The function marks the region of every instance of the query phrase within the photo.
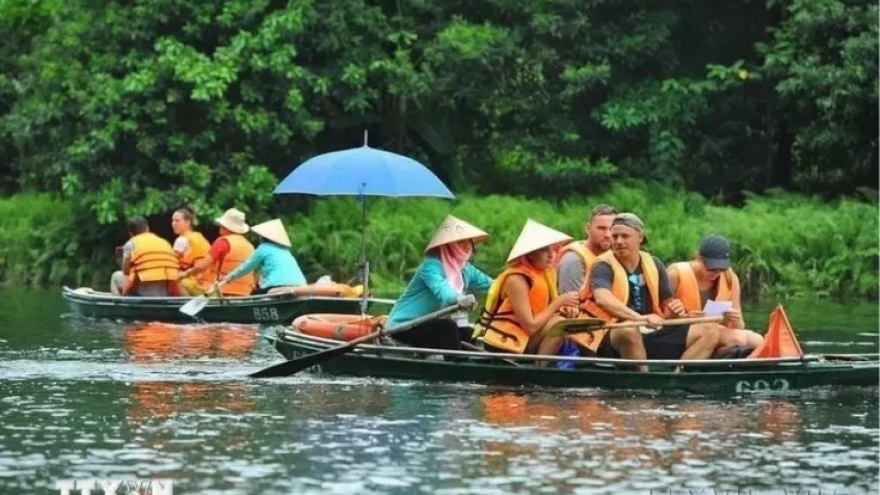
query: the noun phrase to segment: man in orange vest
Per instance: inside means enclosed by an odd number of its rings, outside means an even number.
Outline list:
[[[612,206],[601,204],[592,209],[584,227],[588,239],[581,241],[575,241],[564,247],[560,254],[559,262],[557,266],[557,276],[558,290],[560,294],[580,291],[592,265],[598,256],[610,249],[611,245],[611,226],[613,219],[617,212]]]
[[[720,235],[708,235],[702,239],[697,253],[692,261],[674,263],[667,268],[670,285],[676,298],[681,300],[689,314],[700,315],[708,300],[730,302],[733,308],[724,314],[729,328],[721,333],[721,340],[715,357],[724,357],[739,347],[747,349],[755,349],[763,343],[763,337],[754,331],[746,330],[741,311],[741,291],[739,278],[731,267],[731,248],[728,239]]]
[[[201,274],[200,281],[201,287],[206,290],[210,289],[252,255],[254,251],[253,245],[244,236],[250,229],[245,220],[245,214],[236,208],[231,208],[214,221],[219,225],[219,236],[212,245],[208,253],[191,267],[180,274],[180,279]],[[222,285],[222,295],[227,296],[241,296],[250,295],[256,287],[256,281],[252,272]]]
[[[674,298],[663,262],[641,249],[647,241],[643,222],[631,212],[615,215],[612,225],[612,250],[600,255],[596,260],[582,294],[584,301],[583,309],[592,316],[609,321],[633,321],[643,323],[642,327],[615,328],[607,332],[595,351],[599,357],[636,359],[709,359],[715,352],[723,326],[713,323],[669,326],[664,324],[664,318],[686,317],[687,313],[682,301]],[[647,371],[647,366],[639,365],[639,371]]]
[[[111,277],[111,293],[118,295],[133,295],[150,297],[178,296],[177,279],[179,272],[179,263],[176,255],[169,242],[150,232],[147,220],[137,215],[128,222],[128,230],[131,237],[122,247],[122,270],[114,272]]]

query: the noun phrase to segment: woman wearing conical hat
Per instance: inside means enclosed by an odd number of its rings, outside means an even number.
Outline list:
[[[487,351],[524,354],[556,355],[564,342],[564,337],[545,337],[545,332],[562,318],[577,317],[579,300],[577,291],[558,295],[554,265],[559,247],[573,240],[570,236],[532,220],[528,219],[507,260],[508,266],[496,280],[490,291],[478,325],[478,331],[484,333],[484,345]]]
[[[274,219],[251,227],[251,231],[259,235],[261,239],[260,244],[248,259],[218,282],[219,287],[255,270],[260,270],[260,279],[254,294],[264,294],[273,288],[282,287],[292,287],[306,285],[306,279],[298,263],[290,251],[291,242],[281,219]]]
[[[386,327],[391,328],[455,304],[470,307],[476,305],[476,298],[469,293],[484,293],[492,285],[492,279],[468,262],[474,251],[475,244],[486,240],[489,236],[486,232],[449,214],[440,226],[425,250],[425,258],[390,312]],[[449,318],[436,319],[397,334],[395,338],[415,347],[437,348],[459,350],[462,340],[469,340],[473,332],[467,321],[467,312],[461,312]]]

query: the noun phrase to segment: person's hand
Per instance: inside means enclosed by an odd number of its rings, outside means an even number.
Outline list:
[[[223,285],[224,285],[228,282],[224,279],[216,282],[212,285],[208,292],[208,294],[214,293],[216,294],[220,294],[222,290]]]
[[[573,291],[561,294],[557,297],[555,301],[559,306],[560,308],[569,307],[577,308],[580,301],[578,292]]]
[[[644,315],[643,320],[647,327],[654,329],[658,329],[664,325],[664,320],[657,315],[652,313],[653,314]]]
[[[580,310],[578,307],[572,306],[564,306],[560,308],[559,312],[563,317],[568,318],[576,318],[579,316]]]
[[[462,307],[466,309],[471,309],[477,305],[477,301],[474,295],[470,294],[462,294],[457,297],[456,303]]]
[[[683,317],[687,315],[687,311],[682,301],[678,299],[672,299],[667,303],[667,307],[674,316],[679,317]]]
[[[702,311],[690,311],[685,315],[689,318],[701,318],[705,316],[705,313]]]
[[[742,316],[740,311],[732,309],[722,314],[724,318],[723,323],[729,328],[741,328],[742,324]]]

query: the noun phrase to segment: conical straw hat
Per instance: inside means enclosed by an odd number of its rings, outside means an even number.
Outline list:
[[[478,228],[466,222],[451,215],[448,215],[441,224],[426,248],[425,253],[439,246],[465,240],[471,240],[476,243],[484,241],[489,238],[489,234]]]
[[[291,242],[287,232],[280,219],[274,219],[269,221],[261,223],[252,227],[251,230],[260,236],[268,240],[287,247],[291,247]]]
[[[573,238],[561,232],[546,226],[531,219],[527,219],[524,227],[513,247],[507,260],[509,262],[527,254],[553,245],[570,242]]]
[[[244,234],[249,231],[249,227],[245,221],[245,214],[236,208],[227,209],[222,216],[215,219],[216,223],[234,233],[239,234]]]

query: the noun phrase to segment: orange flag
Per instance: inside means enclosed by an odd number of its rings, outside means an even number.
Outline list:
[[[764,336],[764,340],[762,344],[751,353],[747,358],[765,358],[784,357],[803,356],[803,352],[785,313],[782,305],[778,305],[771,314],[768,326],[768,330]]]

